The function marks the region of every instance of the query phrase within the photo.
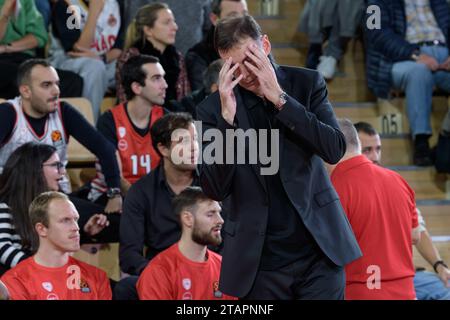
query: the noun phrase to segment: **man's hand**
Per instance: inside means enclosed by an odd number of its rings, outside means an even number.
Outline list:
[[[107,214],[114,213],[121,213],[122,211],[122,198],[120,195],[109,199],[105,208],[105,213],[109,213]]]
[[[248,61],[244,61],[245,67],[257,76],[260,86],[261,92],[267,100],[271,101],[274,105],[278,104],[280,95],[283,91],[278,83],[278,81],[273,67],[268,57],[263,50],[253,43],[246,52],[247,57],[253,62],[251,63]]]
[[[6,18],[10,18],[14,13],[15,5],[16,4],[16,0],[5,0],[5,1],[1,9],[0,15],[6,17]]]
[[[232,58],[230,56],[225,62],[219,74],[219,90],[221,105],[221,109],[222,117],[231,125],[233,125],[234,119],[236,112],[236,98],[233,91],[234,88],[239,82],[242,78],[242,74],[235,79],[234,78],[234,73],[237,69],[239,67],[239,63],[237,63],[233,66],[231,66],[232,62]]]
[[[109,226],[109,222],[106,216],[102,214],[96,214],[92,216],[91,216],[89,220],[86,223],[83,228],[84,232],[90,236],[93,236],[101,232],[105,227]]]
[[[416,61],[416,62],[424,64],[432,71],[436,71],[439,67],[439,63],[436,60],[436,59],[431,56],[428,55],[421,53]]]
[[[447,71],[450,71],[450,55],[443,63],[439,65],[439,69]]]
[[[445,287],[449,288],[450,286],[449,282],[450,278],[450,270],[444,266],[442,265],[438,265],[437,267],[438,275],[441,281],[444,283]]]

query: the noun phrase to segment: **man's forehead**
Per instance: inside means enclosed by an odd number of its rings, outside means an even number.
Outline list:
[[[75,216],[78,217],[78,213],[74,205],[71,201],[63,199],[55,199],[50,203],[49,208],[49,214],[57,219],[59,219],[63,217],[71,217]]]
[[[40,83],[43,82],[50,82],[59,81],[59,77],[57,72],[56,71],[52,66],[48,67],[37,65],[31,70],[30,77],[32,81],[35,81]]]
[[[161,64],[159,63],[146,63],[148,64],[144,64],[143,67],[146,71],[147,72],[147,76],[151,77],[157,75],[165,75],[165,72]]]
[[[362,146],[364,147],[364,145],[381,145],[381,140],[379,134],[371,135],[369,135],[363,132],[359,132],[358,134],[361,141]]]

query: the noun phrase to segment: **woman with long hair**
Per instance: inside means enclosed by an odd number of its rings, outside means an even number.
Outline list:
[[[38,239],[28,215],[28,206],[36,196],[46,191],[59,191],[59,182],[66,173],[64,166],[59,158],[56,148],[49,145],[31,142],[23,145],[16,149],[7,160],[0,178],[0,274],[11,268],[24,259],[32,255],[38,246]],[[99,233],[109,222],[104,214],[93,214],[83,226],[82,231],[87,235],[92,236]]]
[[[123,65],[131,56],[142,54],[152,55],[158,58],[166,73],[165,78],[168,85],[166,93],[166,105],[169,100],[179,100],[189,93],[190,89],[183,57],[179,51],[175,48],[175,39],[178,28],[172,12],[167,4],[158,2],[141,7],[137,13],[135,18],[128,27],[125,42],[125,50],[118,62],[116,76],[117,93],[120,101],[123,102],[126,100],[123,88],[121,85],[121,79],[120,72]]]

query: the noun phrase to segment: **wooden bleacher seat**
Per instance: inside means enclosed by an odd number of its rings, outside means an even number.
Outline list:
[[[79,167],[92,166],[95,160],[95,156],[83,146],[75,139],[72,136],[69,140],[68,149],[68,159],[70,167]],[[95,125],[94,120],[91,104],[87,99],[80,97],[75,98],[62,98],[61,100],[66,102],[70,104],[74,107],[87,119],[90,124]]]

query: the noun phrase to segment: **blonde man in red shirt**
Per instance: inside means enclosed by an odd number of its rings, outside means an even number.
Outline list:
[[[178,216],[182,229],[181,239],[176,243],[153,258],[141,274],[137,284],[138,295],[141,300],[227,300],[236,299],[223,294],[218,288],[221,264],[221,256],[208,249],[206,245],[218,246],[222,243],[221,230],[224,221],[221,216],[221,208],[218,202],[207,198],[199,187],[188,187],[173,199],[174,214]]]
[[[78,251],[80,247],[80,239],[78,221],[79,216],[73,204],[66,195],[58,192],[44,192],[34,199],[30,206],[30,219],[40,241],[33,246],[38,249],[35,255],[23,261],[3,275],[1,279],[7,289],[12,300],[110,300],[112,296],[110,285],[105,272],[95,267],[72,258],[71,253]],[[101,228],[101,223],[92,228]]]

